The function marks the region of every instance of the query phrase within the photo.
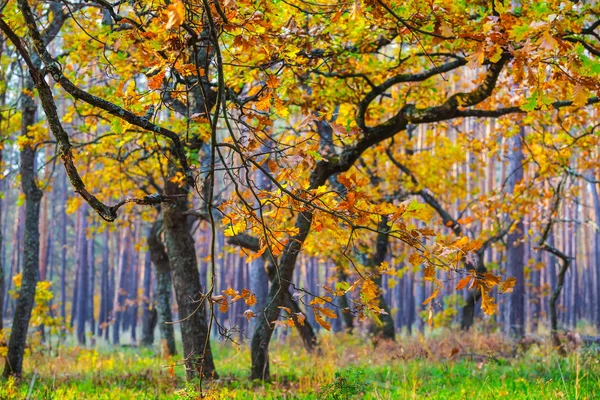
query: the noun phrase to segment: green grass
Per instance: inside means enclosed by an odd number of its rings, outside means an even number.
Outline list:
[[[573,351],[568,358],[559,358],[548,348],[534,346],[526,352],[513,357],[512,345],[493,335],[484,336],[475,334],[458,337],[446,333],[426,338],[400,338],[396,344],[383,344],[375,348],[359,337],[323,336],[318,354],[307,354],[302,348],[290,343],[275,343],[270,355],[273,378],[270,382],[250,382],[248,378],[250,359],[247,344],[240,347],[219,342],[213,344],[220,379],[204,386],[205,398],[216,399],[503,399],[597,399],[600,383],[600,362],[596,353],[588,351]],[[185,382],[183,369],[178,358],[164,359],[153,349],[114,348],[99,344],[96,349],[63,348],[57,355],[38,350],[27,357],[25,363],[26,374],[21,382],[5,381],[0,384],[0,399],[25,399],[33,383],[30,399],[199,399],[197,384]]]

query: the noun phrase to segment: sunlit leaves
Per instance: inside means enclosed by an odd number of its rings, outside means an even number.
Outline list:
[[[175,0],[167,7],[166,11],[168,18],[165,28],[168,29],[177,28],[182,25],[185,19],[185,8],[183,2],[180,0]]]

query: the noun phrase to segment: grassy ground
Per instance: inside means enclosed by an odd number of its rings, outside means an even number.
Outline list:
[[[381,344],[375,349],[363,339],[354,337],[323,336],[319,353],[311,355],[291,343],[275,343],[271,353],[272,382],[251,382],[247,379],[250,362],[247,346],[238,347],[230,344],[214,343],[218,369],[221,379],[204,386],[206,398],[219,399],[469,399],[597,399],[600,392],[600,363],[598,354],[587,350],[573,351],[568,358],[559,358],[545,345],[534,345],[526,351],[514,347],[497,336],[472,334],[460,337],[445,333],[426,338],[401,339],[395,344]],[[43,351],[34,351],[25,361],[26,374],[21,382],[11,380],[0,383],[0,399],[26,398],[29,392],[31,399],[172,399],[199,398],[197,385],[184,383],[184,371],[177,358],[164,359],[153,349],[111,348],[100,345],[93,349],[65,348],[51,355]]]

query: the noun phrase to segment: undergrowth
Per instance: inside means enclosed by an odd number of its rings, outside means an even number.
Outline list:
[[[210,399],[497,399],[594,399],[600,386],[600,362],[595,351],[574,349],[567,358],[557,357],[547,345],[537,343],[524,349],[503,340],[499,335],[464,334],[456,335],[447,332],[426,337],[400,338],[397,343],[383,343],[375,348],[364,338],[347,336],[323,335],[318,352],[309,354],[292,339],[288,342],[274,344],[270,354],[272,379],[268,382],[248,381],[250,359],[248,347],[215,342],[214,349],[220,379],[203,385],[203,397]],[[99,345],[94,348],[62,348],[57,352],[35,351],[26,358],[24,367],[27,372],[21,381],[7,380],[0,385],[0,399],[2,399],[62,399],[200,399],[198,382],[184,382],[185,372],[178,357],[163,359],[155,349],[117,348]]]

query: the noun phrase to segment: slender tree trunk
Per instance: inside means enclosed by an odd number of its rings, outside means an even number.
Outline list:
[[[137,332],[138,310],[138,296],[139,266],[139,253],[135,251],[132,243],[131,253],[132,251],[132,258],[131,267],[129,275],[129,284],[128,286],[130,305],[127,312],[129,322],[128,325],[131,330],[131,340],[134,345],[137,341]]]
[[[551,336],[554,347],[563,355],[565,355],[565,350],[561,343],[558,333],[557,302],[564,285],[565,275],[570,265],[570,258],[563,254],[561,258],[562,262],[561,268],[558,274],[556,286],[552,292],[549,303],[550,313]]]
[[[88,286],[89,280],[88,255],[86,232],[87,226],[87,206],[82,206],[78,212],[78,230],[76,242],[76,248],[77,254],[76,258],[78,266],[77,304],[76,313],[76,330],[78,343],[82,345],[86,344],[85,326],[88,315],[88,302],[89,290]]]
[[[380,323],[372,323],[369,330],[376,341],[379,338],[390,340],[395,340],[395,331],[394,322],[388,305],[384,297],[381,274],[375,273],[373,280],[374,283],[379,290],[378,306],[386,312],[379,315]],[[387,217],[383,216],[378,226],[378,233],[376,241],[376,246],[375,251],[368,262],[368,266],[372,269],[378,268],[385,259],[389,241],[388,228],[387,224],[388,220]]]
[[[120,334],[122,321],[125,308],[125,300],[126,296],[125,285],[127,277],[127,270],[129,266],[129,261],[128,252],[130,248],[131,232],[129,229],[124,231],[122,237],[121,252],[119,256],[117,275],[117,281],[115,285],[114,301],[113,310],[114,314],[113,337],[113,344],[119,344],[120,340]]]
[[[512,336],[519,338],[523,336],[525,332],[525,299],[524,254],[524,244],[522,240],[525,231],[523,221],[519,220],[507,237],[507,274],[512,277],[516,278],[516,283],[511,294],[507,297],[509,306],[505,308],[506,313],[505,320],[505,333]],[[522,149],[524,137],[524,129],[522,126],[519,134],[511,138],[510,144],[512,151],[509,155],[509,164],[510,175],[507,182],[507,189],[511,194],[515,194],[516,187],[523,179],[523,166],[524,158]]]
[[[153,345],[154,341],[154,331],[157,320],[157,312],[152,299],[151,289],[152,285],[152,264],[149,250],[145,255],[144,263],[143,282],[143,296],[142,303],[143,307],[142,322],[142,334],[141,345],[148,347]]]
[[[157,217],[151,228],[148,238],[148,244],[151,259],[155,269],[156,283],[155,295],[157,306],[159,328],[163,345],[168,354],[166,355],[172,355],[176,354],[174,331],[171,307],[171,287],[172,285],[169,261],[167,254],[160,236],[162,229],[162,220]]]
[[[4,309],[5,283],[4,270],[5,266],[4,263],[3,234],[4,220],[2,219],[2,215],[3,199],[0,199],[0,331],[4,328],[3,324],[4,316]],[[4,96],[5,92],[2,92],[2,95],[0,97],[0,108],[4,106]],[[0,136],[2,136],[4,132],[2,130],[2,122],[3,118],[0,112]],[[4,180],[3,177],[0,181],[0,191],[4,192]],[[0,165],[2,165],[3,159],[3,154],[1,146],[0,148]],[[2,52],[0,46],[0,55]]]
[[[3,328],[4,316],[4,298],[6,290],[5,283],[5,276],[4,244],[4,227],[5,219],[2,218],[2,208],[4,205],[4,199],[0,199],[0,332]],[[7,88],[5,84],[5,88],[0,93],[0,109],[4,109],[6,101],[6,94]],[[7,136],[7,132],[4,131],[4,116],[0,111],[0,138]],[[0,58],[5,51],[5,38],[0,41]],[[4,177],[0,175],[0,192],[4,193],[5,186]],[[3,146],[0,144],[0,167],[3,163]],[[6,81],[6,75],[4,69],[0,73],[0,80]]]
[[[87,314],[86,318],[90,324],[90,329],[89,331],[92,336],[96,334],[95,308],[94,310],[95,304],[94,302],[95,298],[95,284],[96,280],[95,253],[95,239],[93,236],[87,243],[88,256],[89,276],[89,290],[87,298],[88,299]]]
[[[593,235],[594,241],[593,239],[594,256],[595,264],[593,267],[595,271],[596,282],[596,311],[594,316],[596,320],[596,327],[600,329],[600,198],[596,183],[589,183],[593,204],[593,214],[595,217],[596,228]],[[592,179],[595,178],[594,174],[588,172],[588,176]]]
[[[11,334],[8,345],[8,350],[4,372],[4,376],[14,375],[21,376],[27,334],[34,302],[35,291],[39,273],[39,224],[40,204],[43,194],[36,184],[35,161],[35,151],[33,147],[25,144],[20,155],[21,163],[20,168],[22,189],[25,196],[25,228],[22,283],[14,314]],[[36,104],[32,96],[34,85],[31,77],[26,74],[23,93],[21,97],[22,105],[22,118],[21,135],[27,137],[29,127],[35,123]]]
[[[61,274],[60,278],[61,294],[61,316],[65,324],[67,320],[66,310],[67,296],[66,285],[67,263],[67,217],[66,213],[67,191],[67,187],[66,172],[62,171],[62,198],[59,202],[60,206],[60,217],[61,221],[60,226],[61,258]]]
[[[108,228],[104,233],[104,239],[102,255],[102,260],[100,276],[100,306],[98,324],[98,335],[102,336],[104,332],[108,331],[109,317],[110,313],[109,309],[111,300],[109,286],[109,254],[110,250],[109,243],[110,237]]]

